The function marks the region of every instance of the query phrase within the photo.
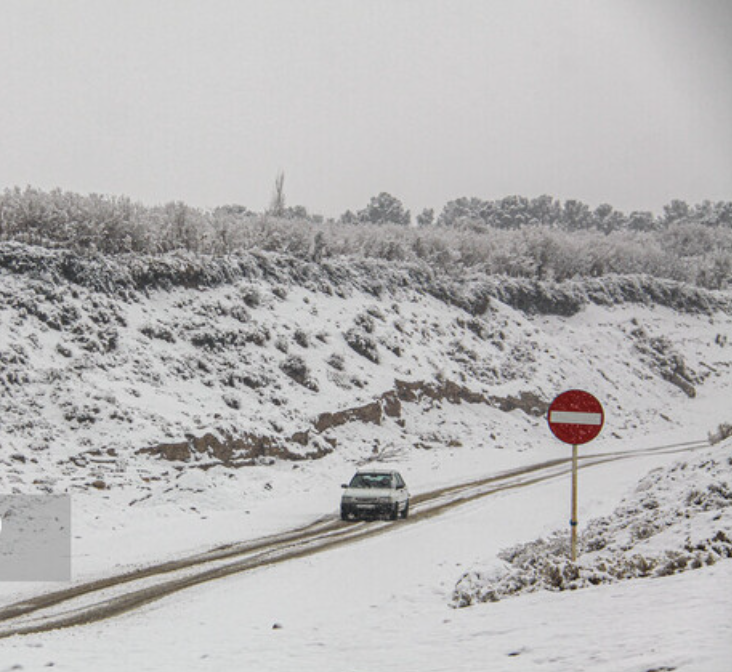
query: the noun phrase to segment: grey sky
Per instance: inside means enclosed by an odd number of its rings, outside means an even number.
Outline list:
[[[0,0],[0,187],[23,185],[130,196],[149,204],[178,199],[204,207],[237,202],[258,210],[267,206],[277,171],[284,170],[287,203],[332,216],[364,206],[373,194],[389,190],[415,212],[463,195],[491,199],[513,194],[578,198],[593,206],[606,201],[623,210],[659,209],[672,198],[732,200],[732,3],[727,0],[449,0],[143,0]]]

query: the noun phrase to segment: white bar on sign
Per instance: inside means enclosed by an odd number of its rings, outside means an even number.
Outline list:
[[[573,412],[557,411],[553,411],[550,415],[550,423],[585,425],[602,425],[602,415],[599,413]]]

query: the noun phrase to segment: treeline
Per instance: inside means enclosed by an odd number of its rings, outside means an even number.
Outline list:
[[[672,201],[660,215],[636,212],[626,215],[604,205],[592,210],[580,201],[561,202],[546,195],[531,199],[516,196],[493,201],[465,197],[447,203],[438,217],[427,209],[417,216],[417,226],[410,226],[411,216],[397,199],[384,192],[373,198],[366,208],[355,213],[347,212],[338,221],[311,216],[302,206],[258,214],[242,206],[228,205],[207,212],[178,202],[150,208],[127,198],[14,188],[0,194],[0,240],[12,240],[41,246],[74,250],[80,254],[160,254],[181,250],[199,254],[226,255],[245,250],[280,251],[315,263],[340,256],[423,262],[436,271],[448,273],[469,269],[494,275],[562,281],[569,278],[644,273],[714,289],[727,288],[732,277],[732,202],[704,203],[691,206],[682,201]]]
[[[507,229],[516,229],[525,226],[543,225],[560,228],[567,231],[592,230],[608,233],[624,230],[639,231],[655,231],[678,223],[693,223],[714,227],[732,227],[732,201],[711,202],[707,201],[692,206],[681,200],[673,200],[663,208],[663,213],[657,216],[648,211],[634,211],[627,215],[608,204],[602,204],[593,210],[586,204],[577,200],[560,201],[549,196],[544,195],[531,199],[520,196],[510,196],[494,201],[486,201],[476,198],[461,198],[447,203],[436,222],[446,226],[461,225]]]

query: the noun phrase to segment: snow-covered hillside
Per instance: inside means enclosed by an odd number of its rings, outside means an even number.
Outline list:
[[[433,276],[427,270],[377,262],[318,266],[275,255],[250,255],[223,261],[173,256],[146,259],[85,258],[7,243],[3,246],[0,276],[0,436],[3,488],[9,492],[112,492],[114,501],[147,505],[173,500],[177,491],[196,493],[217,485],[223,509],[231,506],[222,483],[248,493],[260,477],[271,490],[281,467],[265,478],[258,467],[292,462],[294,467],[330,456],[349,465],[371,459],[397,459],[437,451],[514,454],[550,444],[542,415],[555,394],[572,386],[590,390],[605,403],[608,421],[603,440],[637,440],[660,429],[689,428],[688,419],[672,411],[681,402],[700,395],[724,394],[730,376],[732,328],[727,295],[644,278],[609,278],[602,281],[557,285],[490,279]],[[696,438],[729,418],[714,414],[695,424]]]
[[[311,460],[338,452],[355,461],[417,450],[471,448],[525,450],[544,438],[543,413],[556,392],[571,386],[591,389],[605,404],[611,421],[606,432],[617,439],[679,421],[669,411],[677,400],[726,382],[730,364],[731,325],[725,295],[639,280],[607,279],[603,290],[562,286],[530,290],[508,281],[423,277],[395,266],[288,267],[286,257],[246,258],[226,267],[173,257],[127,266],[106,258],[80,260],[58,253],[5,244],[0,289],[1,435],[7,488],[43,491],[130,488],[153,496],[170,484],[181,468],[243,467],[283,460]],[[510,307],[496,295],[524,309]]]

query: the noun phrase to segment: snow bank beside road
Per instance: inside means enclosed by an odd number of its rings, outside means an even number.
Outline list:
[[[732,557],[732,441],[701,454],[649,473],[611,515],[592,520],[578,539],[580,558],[576,564],[569,560],[569,536],[567,532],[556,532],[548,538],[514,546],[499,553],[501,565],[466,572],[454,588],[453,606],[463,607],[482,602],[494,602],[509,596],[541,590],[564,591],[635,578],[660,577],[716,564],[720,560]]]

